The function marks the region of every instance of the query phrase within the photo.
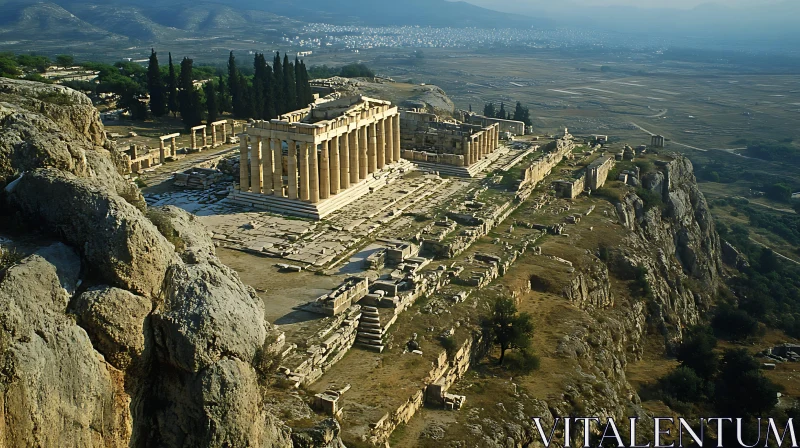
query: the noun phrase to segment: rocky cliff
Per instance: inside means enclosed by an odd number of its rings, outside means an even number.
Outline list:
[[[106,141],[96,109],[86,97],[66,88],[0,78],[0,184],[5,218],[0,221],[0,233],[11,235],[11,244],[26,252],[20,261],[0,265],[0,433],[0,446],[126,446],[293,447],[293,431],[272,415],[261,394],[263,373],[253,366],[259,357],[277,348],[270,345],[276,330],[264,318],[263,304],[252,289],[242,283],[235,272],[217,260],[208,232],[190,215],[176,208],[147,209],[136,188],[119,174],[112,145]],[[319,430],[325,437],[294,436],[304,446],[338,446],[338,424],[331,422]]]
[[[574,260],[576,269],[560,293],[571,305],[546,316],[547,328],[537,327],[537,332],[547,332],[547,344],[535,347],[545,359],[541,370],[531,374],[532,380],[502,381],[496,386],[507,392],[494,399],[499,402],[489,415],[472,409],[465,420],[482,447],[543,446],[530,416],[539,416],[547,428],[552,427],[554,417],[581,416],[611,416],[617,421],[631,416],[646,417],[638,392],[628,379],[626,371],[630,363],[641,360],[646,350],[660,343],[668,351],[681,341],[685,329],[705,318],[721,281],[722,267],[722,250],[707,204],[696,183],[691,163],[683,157],[677,156],[671,160],[656,164],[652,171],[642,175],[640,188],[619,187],[623,194],[619,200],[612,200],[613,208],[607,207],[608,217],[619,223],[609,228],[619,239],[607,235],[602,240],[616,241],[600,250],[595,246],[579,246],[584,255]],[[519,391],[515,381],[523,385],[549,382],[546,395]],[[557,431],[555,446],[562,446],[564,436]],[[645,418],[641,431],[648,426]]]

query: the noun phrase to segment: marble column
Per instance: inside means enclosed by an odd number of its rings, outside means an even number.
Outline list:
[[[165,151],[166,152],[164,140],[160,140],[159,156],[159,160],[161,164],[164,164],[166,160],[165,161],[166,157]]]
[[[360,162],[360,144],[361,130],[357,128],[349,133],[349,147],[350,155],[349,159],[350,169],[350,186],[358,183],[360,176],[361,169]]]
[[[282,141],[278,139],[270,139],[273,159],[273,168],[274,172],[273,177],[273,196],[284,197],[283,186],[283,168],[282,145]]]
[[[394,154],[393,158],[394,162],[400,161],[401,157],[401,144],[400,121],[400,117],[399,112],[393,118],[393,122],[394,130],[393,128],[394,146]]]
[[[227,123],[223,123],[222,126],[222,144],[226,144],[227,142]]]
[[[299,149],[300,153],[299,160],[299,172],[298,176],[299,184],[299,196],[301,200],[308,201],[310,198],[310,193],[309,188],[310,184],[309,179],[309,144],[305,142],[299,142]]]
[[[395,162],[394,157],[394,126],[393,117],[390,117],[384,120],[385,125],[384,126],[386,134],[385,138],[386,140],[386,164],[390,164]]]
[[[307,145],[309,166],[309,201],[312,203],[318,203],[320,199],[320,182],[319,161],[317,147],[316,143],[308,143]]]
[[[374,173],[377,169],[377,141],[378,143],[377,134],[377,127],[375,122],[368,124],[368,133],[367,131],[368,139],[367,155],[368,159],[368,170],[367,174]]]
[[[342,176],[340,165],[339,142],[340,137],[335,137],[330,140],[330,186],[330,195],[334,195],[339,193],[340,183]]]
[[[173,137],[171,140],[171,156],[174,157],[177,155],[177,151],[176,138]]]
[[[474,162],[474,156],[472,147],[470,139],[465,142],[466,150],[466,152],[465,159],[468,166],[471,166]]]
[[[330,174],[331,170],[329,158],[330,141],[323,141],[321,144],[321,148],[319,164],[319,198],[322,200],[329,198],[331,189],[331,178]],[[338,177],[338,169],[336,175],[332,177]]]
[[[193,130],[191,130],[191,148],[193,149],[197,149],[197,145],[196,132]]]
[[[252,192],[260,194],[263,183],[263,175],[261,161],[261,137],[257,135],[252,143],[252,147],[250,153],[250,157],[251,161],[250,165],[251,177],[251,188]]]
[[[206,127],[203,127],[202,130],[203,141],[203,145],[204,147],[208,145],[207,140],[207,136]]]
[[[263,187],[262,185],[263,194],[272,194],[274,170],[273,167],[273,160],[271,140],[272,139],[266,138],[262,144],[260,143],[262,154],[263,180]],[[259,142],[261,142],[261,137],[259,137]]]
[[[340,148],[340,190],[346,190],[350,185],[350,173],[351,169],[350,164],[350,144],[349,133],[345,133],[340,138],[341,143]]]
[[[376,157],[376,168],[379,170],[383,168],[386,164],[386,145],[384,124],[384,120],[380,118],[375,125],[376,129],[377,144]]]
[[[358,175],[359,179],[366,179],[368,172],[368,142],[367,129],[369,126],[369,124],[358,129],[359,138],[358,155],[358,162],[359,166]]]
[[[288,162],[287,166],[288,170],[288,195],[289,199],[298,199],[298,182],[297,159],[297,147],[296,142],[292,140],[287,140],[288,148]]]
[[[218,146],[217,145],[217,127],[216,125],[212,125],[211,127],[212,147]]]
[[[244,192],[249,191],[250,187],[250,174],[248,164],[248,139],[247,135],[242,135],[240,138],[240,191]]]

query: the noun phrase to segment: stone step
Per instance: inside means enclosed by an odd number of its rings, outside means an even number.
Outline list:
[[[384,331],[380,328],[359,328],[357,333],[358,335],[365,334],[369,334],[382,336]]]
[[[380,316],[381,315],[377,312],[372,312],[366,311],[362,313],[362,316],[366,317],[375,318],[379,318]]]
[[[362,315],[360,322],[365,323],[363,322],[370,323],[380,323],[380,321],[379,317],[374,317],[366,316]]]
[[[374,346],[376,345],[372,345],[360,344],[358,343],[355,345],[366,350],[374,352],[380,353],[384,350],[384,346],[382,345]]]
[[[381,330],[382,332],[383,329],[380,323],[372,322],[361,322],[358,327],[359,330],[366,329],[374,329]]]
[[[361,338],[360,336],[356,338],[356,343],[360,344],[373,345],[373,346],[382,345],[382,341],[381,340],[367,339]]]
[[[365,312],[378,313],[378,308],[373,306],[362,306],[362,312]]]
[[[375,340],[382,341],[382,335],[378,334],[371,334],[359,332],[357,335],[357,339],[359,338],[367,340]]]

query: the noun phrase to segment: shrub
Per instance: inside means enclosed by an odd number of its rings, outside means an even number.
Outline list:
[[[680,401],[689,402],[697,401],[704,389],[703,381],[692,368],[684,366],[679,366],[664,377],[659,380],[660,387],[663,393]]]
[[[662,199],[660,195],[650,190],[643,188],[637,188],[636,191],[637,196],[643,201],[644,207],[644,211],[647,211],[655,207],[659,208],[663,207],[663,203]]]
[[[514,371],[518,374],[528,374],[539,369],[540,365],[540,357],[529,349],[524,349],[517,352],[513,352],[508,355],[506,363],[508,369]]]
[[[454,336],[449,336],[440,338],[440,342],[444,349],[446,350],[448,357],[452,357],[455,352],[457,346],[456,341]]]
[[[0,247],[0,271],[4,271],[15,264],[19,263],[24,256],[13,248]]]
[[[733,341],[742,341],[757,335],[759,327],[758,322],[744,311],[740,309],[736,309],[729,306],[724,306],[720,308],[712,319],[712,326],[716,335],[721,338]]]

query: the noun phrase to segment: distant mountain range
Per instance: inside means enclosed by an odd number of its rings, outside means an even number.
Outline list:
[[[91,38],[114,39],[127,39],[147,41],[203,35],[209,33],[251,33],[255,39],[262,37],[265,29],[287,29],[307,22],[322,22],[335,24],[448,26],[459,27],[528,27],[534,22],[532,18],[494,11],[463,2],[450,2],[443,0],[406,0],[399,2],[392,0],[287,0],[279,1],[257,0],[188,2],[184,0],[164,0],[155,2],[147,0],[54,0],[47,2],[28,0],[0,1],[0,39],[86,39]]]

